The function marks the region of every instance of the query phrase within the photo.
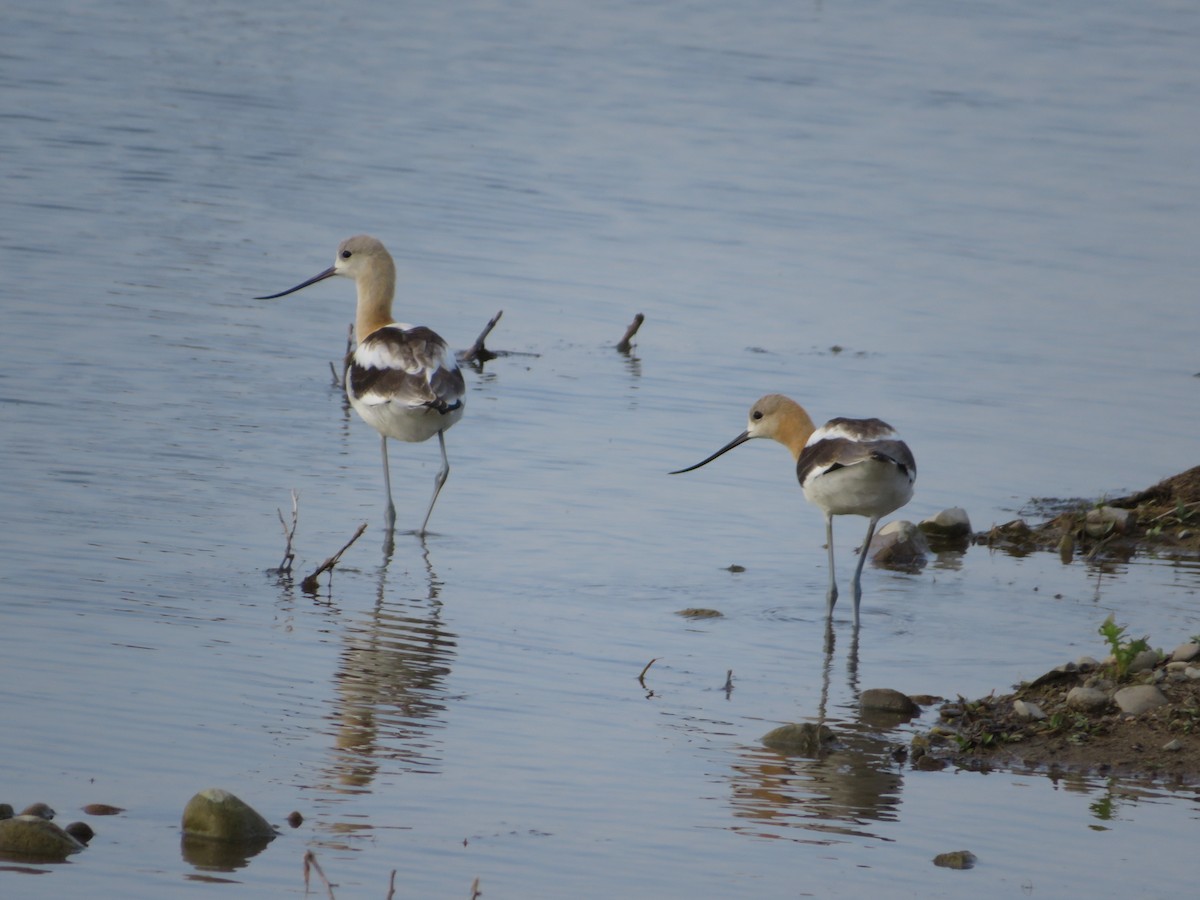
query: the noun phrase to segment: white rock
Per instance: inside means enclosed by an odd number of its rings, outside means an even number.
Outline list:
[[[965,510],[959,506],[945,509],[938,513],[921,521],[919,528],[925,533],[941,537],[954,538],[962,538],[970,535],[971,529],[969,518]]]
[[[1174,650],[1171,656],[1171,660],[1177,662],[1189,662],[1200,656],[1200,643],[1194,642],[1188,642],[1181,645]]]
[[[1039,721],[1046,718],[1046,714],[1037,704],[1018,699],[1013,702],[1014,712],[1023,718]]]
[[[1136,520],[1133,511],[1109,506],[1105,506],[1097,509],[1089,510],[1085,518],[1084,528],[1088,535],[1094,538],[1102,538],[1112,533],[1124,534],[1131,530]]]

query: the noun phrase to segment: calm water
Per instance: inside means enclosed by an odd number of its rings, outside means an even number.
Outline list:
[[[855,696],[865,687],[976,697],[1103,646],[1094,630],[1109,613],[1167,647],[1200,630],[1200,566],[1145,560],[1101,570],[973,550],[910,575],[870,569],[858,644],[840,607],[832,654],[822,653],[824,556],[820,516],[803,502],[782,449],[754,444],[689,477],[666,478],[735,436],[756,396],[783,390],[815,414],[883,415],[906,435],[922,469],[908,519],[962,504],[978,528],[1013,517],[1031,496],[1100,496],[1140,488],[1197,463],[1200,412],[1195,291],[1200,214],[1200,13],[1186,3],[951,4],[641,3],[17,3],[6,5],[0,60],[1,439],[0,647],[4,744],[0,802],[48,801],[69,822],[91,801],[126,807],[71,864],[0,869],[1,896],[301,896],[301,857],[312,848],[342,897],[383,897],[393,868],[404,897],[467,896],[473,878],[495,897],[1176,895],[1191,885],[1198,797],[1095,780],[915,772],[887,760],[908,735],[858,723]],[[403,273],[398,313],[466,347],[498,308],[506,313],[488,345],[513,352],[471,375],[467,416],[448,436],[452,472],[425,545],[405,536],[384,556],[378,442],[329,383],[353,310],[349,283],[327,283],[280,302],[252,301],[324,269],[339,239],[365,230],[389,244]],[[306,822],[231,872],[196,866],[179,852],[178,816],[191,793],[214,784],[233,790],[277,823],[298,809]],[[269,574],[284,552],[277,514],[300,492],[297,569],[304,575],[370,522],[318,599]],[[772,726],[827,715],[848,747],[823,763],[777,757],[758,742]],[[400,524],[417,525],[439,460],[434,445],[392,450]],[[981,858],[970,874],[933,868],[933,855],[965,847]],[[630,358],[611,349],[636,311],[648,317]],[[843,581],[862,525],[845,520],[837,531]],[[673,614],[684,607],[716,607],[725,617],[697,622]]]

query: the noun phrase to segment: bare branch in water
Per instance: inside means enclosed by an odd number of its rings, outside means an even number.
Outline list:
[[[293,488],[291,492],[292,504],[291,522],[290,528],[283,515],[282,511],[277,508],[277,512],[281,523],[285,539],[285,552],[279,567],[275,570],[275,574],[286,575],[290,574],[295,556],[293,541],[298,521],[298,492]]]
[[[652,658],[645,666],[639,675],[638,680],[642,687],[646,687],[644,680],[646,674],[650,667],[656,662],[658,658]]]
[[[480,880],[477,876],[472,882],[470,900],[478,900],[482,895],[482,891],[480,887]]]
[[[469,363],[479,363],[494,359],[498,356],[486,348],[485,341],[504,313],[501,309],[487,324],[470,349],[458,355],[459,362]]]
[[[336,900],[330,883],[319,864],[313,851],[309,850],[305,852],[304,861],[304,872],[305,892],[308,893],[309,887],[310,869],[316,872],[325,886],[330,900]]]
[[[631,339],[635,336],[645,319],[643,313],[637,313],[628,327],[623,338],[616,346],[617,350],[622,353],[628,353],[632,347]]]
[[[359,527],[353,536],[345,545],[302,581],[301,589],[309,593],[316,593],[319,588],[319,576],[324,572],[332,570],[340,560],[343,553],[364,533],[368,526],[365,521]]]

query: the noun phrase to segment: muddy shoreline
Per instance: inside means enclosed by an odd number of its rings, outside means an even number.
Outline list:
[[[961,698],[941,703],[938,725],[913,740],[911,764],[921,768],[939,768],[951,765],[973,769],[1003,768],[1118,776],[1182,785],[1200,785],[1200,649],[1197,635],[1155,635],[1152,646],[1164,647],[1159,654],[1144,654],[1140,668],[1124,666],[1142,635],[1121,635],[1107,660],[1073,660],[1010,692],[972,700]],[[1185,558],[1200,557],[1200,469],[1199,465],[1133,495],[1099,502],[1039,501],[1039,506],[1059,508],[1050,520],[1031,526],[1021,518],[974,535],[971,541],[1018,555],[1034,552],[1058,552],[1066,562],[1076,559],[1126,561],[1139,554]],[[1152,709],[1124,711],[1112,698],[1126,686],[1157,692]],[[1097,647],[1105,647],[1105,637],[1097,635]],[[1090,707],[1080,698],[1092,697]]]

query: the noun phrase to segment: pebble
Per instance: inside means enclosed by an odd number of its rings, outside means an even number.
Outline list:
[[[933,862],[936,866],[963,870],[973,868],[978,858],[969,850],[960,850],[939,854],[933,858]]]
[[[83,807],[83,811],[89,815],[100,816],[108,816],[117,815],[125,811],[123,808],[118,807],[107,804],[98,803],[94,804],[89,804]]]
[[[1138,715],[1169,702],[1159,688],[1153,685],[1134,685],[1119,689],[1113,696],[1113,700],[1123,712],[1129,715]]]
[[[1069,707],[1085,711],[1098,711],[1108,706],[1109,698],[1106,692],[1093,688],[1076,686],[1069,691],[1066,698],[1066,702]]]
[[[1148,649],[1138,653],[1129,664],[1128,672],[1135,673],[1149,670],[1154,668],[1162,658],[1160,650]]]

